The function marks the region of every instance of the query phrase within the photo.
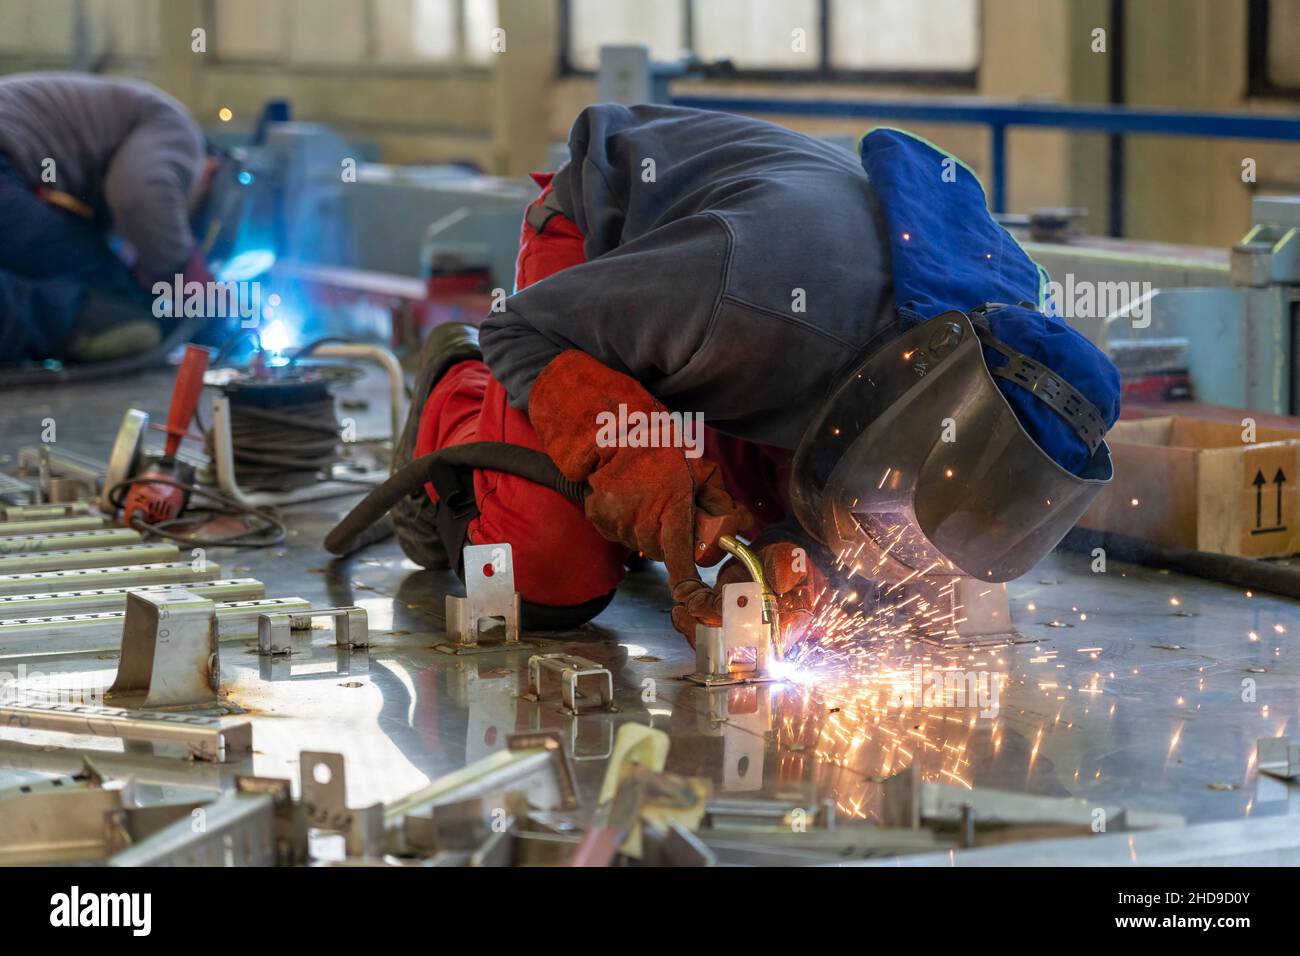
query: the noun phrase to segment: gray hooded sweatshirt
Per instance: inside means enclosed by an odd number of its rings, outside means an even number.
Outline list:
[[[41,186],[67,193],[89,206],[97,219],[113,229],[136,251],[136,274],[147,284],[167,279],[182,269],[195,243],[189,224],[188,196],[205,160],[205,143],[199,127],[179,103],[152,85],[132,80],[79,74],[50,72],[0,77],[0,152],[6,155],[13,169],[36,189]]]
[[[545,365],[564,349],[581,349],[604,364],[633,377],[673,411],[700,412],[709,426],[746,440],[792,450],[822,399],[892,316],[888,255],[878,201],[857,157],[851,152],[767,122],[723,113],[667,107],[598,105],[581,112],[568,139],[572,159],[554,177],[555,199],[583,233],[588,262],[555,274],[506,299],[504,310],[483,321],[481,339],[486,362],[517,408],[526,408],[532,382]]]

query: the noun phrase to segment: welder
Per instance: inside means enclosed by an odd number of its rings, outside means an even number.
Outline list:
[[[0,266],[0,361],[60,359],[82,362],[106,361],[144,351],[157,345],[167,328],[155,313],[152,289],[157,282],[212,282],[208,256],[226,205],[234,164],[206,144],[202,132],[181,104],[150,84],[131,80],[70,73],[31,73],[0,78]]]
[[[1052,313],[1044,274],[989,214],[980,182],[957,158],[899,130],[875,130],[863,139],[860,155],[754,118],[668,107],[602,105],[585,109],[571,130],[569,161],[554,174],[533,176],[542,191],[524,215],[515,292],[477,328],[461,324],[436,327],[424,344],[411,412],[393,466],[468,442],[504,442],[546,453],[567,481],[591,487],[583,502],[510,471],[453,469],[393,507],[393,526],[408,557],[427,568],[454,567],[464,543],[511,542],[526,627],[571,627],[605,608],[635,554],[666,563],[675,624],[689,639],[697,622],[718,624],[718,597],[696,571],[721,559],[716,536],[746,532],[760,557],[786,626],[799,627],[826,591],[824,575],[838,568],[870,580],[956,573],[1000,582],[1027,570],[1060,540],[1111,474],[1104,433],[1118,416],[1119,376],[1104,354]],[[687,428],[609,428],[610,421],[670,424],[698,414],[705,424],[702,448],[691,445]],[[746,577],[738,563],[719,571],[719,584]],[[700,516],[711,519],[708,539],[696,535]]]

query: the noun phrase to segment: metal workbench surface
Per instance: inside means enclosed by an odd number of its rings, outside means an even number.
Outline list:
[[[669,625],[667,584],[659,566],[630,575],[614,603],[589,626],[561,634],[525,634],[543,650],[573,652],[610,668],[618,711],[568,718],[555,703],[524,700],[530,649],[454,657],[432,649],[442,638],[444,594],[464,592],[452,573],[422,571],[404,559],[391,539],[345,561],[330,561],[319,542],[354,498],[288,508],[290,536],[281,548],[210,552],[230,576],[260,578],[271,596],[301,596],[317,606],[358,605],[370,612],[371,648],[339,651],[319,632],[285,661],[257,657],[254,641],[221,645],[222,694],[254,723],[255,752],[243,763],[207,764],[147,759],[106,740],[72,740],[86,751],[57,748],[29,733],[0,730],[0,785],[78,769],[82,752],[98,752],[97,766],[111,774],[135,774],[144,794],[169,799],[227,782],[238,772],[297,779],[299,751],[320,750],[345,754],[351,806],[392,799],[503,746],[508,733],[555,728],[570,742],[583,803],[594,803],[616,727],[627,720],[651,724],[671,735],[668,770],[708,777],[720,795],[805,795],[813,785],[846,815],[875,819],[880,811],[879,779],[912,764],[924,780],[1085,799],[1100,805],[1182,814],[1190,824],[1300,811],[1292,788],[1255,772],[1256,738],[1295,733],[1300,697],[1296,644],[1300,603],[1114,561],[1100,574],[1087,556],[1056,554],[1009,588],[1015,627],[1029,642],[972,651],[896,642],[872,652],[904,676],[917,664],[1005,676],[993,708],[882,709],[857,687],[801,674],[784,683],[708,689],[681,680],[694,667],[694,654]],[[123,410],[132,404],[162,418],[174,373],[160,372],[122,381],[0,394],[0,452],[37,443],[44,418],[56,420],[58,448],[104,458]],[[102,654],[32,662],[43,671],[111,682],[116,656]],[[381,428],[386,411],[379,402],[359,415],[362,433]],[[24,680],[12,662],[0,662],[0,687],[12,692]],[[375,393],[374,380],[348,386],[363,396]]]

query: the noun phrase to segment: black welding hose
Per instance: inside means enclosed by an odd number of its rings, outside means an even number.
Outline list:
[[[473,442],[449,447],[413,460],[392,475],[354,507],[325,538],[325,547],[333,555],[344,556],[358,549],[357,541],[373,526],[382,521],[392,507],[404,497],[419,493],[432,479],[433,469],[440,464],[497,471],[518,476],[552,489],[580,505],[590,489],[585,483],[569,481],[546,454],[536,450],[501,442]]]
[[[1116,533],[1074,528],[1058,546],[1063,550],[1089,553],[1098,548],[1102,549],[1108,559],[1162,568],[1226,584],[1300,599],[1300,569],[1253,559],[1165,546]]]

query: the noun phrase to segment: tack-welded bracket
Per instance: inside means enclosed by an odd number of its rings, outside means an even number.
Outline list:
[[[1025,643],[1033,640],[1017,633],[1013,626],[1006,584],[986,582],[965,575],[933,581],[917,581],[913,586],[936,607],[943,611],[928,618],[931,622],[918,632],[918,637],[925,642],[945,647],[960,647],[990,644]]]
[[[307,827],[342,834],[345,838],[348,857],[373,857],[381,854],[384,840],[384,805],[380,802],[364,808],[348,808],[346,797],[345,761],[342,754],[304,751],[300,755],[300,777],[301,793]]]
[[[577,704],[579,681],[585,681],[589,686],[594,680],[600,701],[599,710],[616,711],[613,700],[613,679],[609,670],[587,659],[564,653],[532,655],[529,660],[529,693],[524,697],[539,702],[543,700],[543,672],[555,675],[559,679],[561,710],[573,716],[578,716],[582,713]]]
[[[722,590],[722,627],[698,624],[696,628],[696,672],[686,676],[688,680],[708,686],[763,682],[774,680],[769,670],[770,628],[764,620],[763,590],[761,585],[753,581],[725,585]],[[752,651],[752,664],[748,658],[748,651]]]
[[[211,707],[217,705],[220,678],[219,639],[215,602],[178,589],[159,593],[128,592],[120,661],[116,678],[105,697],[116,705],[143,708]]]
[[[334,628],[335,646],[356,649],[368,647],[368,615],[364,609],[354,606],[317,609],[297,613],[285,611],[262,614],[258,616],[258,655],[284,655],[292,653],[292,632],[298,630],[311,630],[313,620],[332,619]]]
[[[520,598],[515,589],[512,549],[510,543],[467,545],[463,551],[466,598],[447,595],[445,601],[447,642],[434,646],[443,653],[460,654],[512,650],[536,646],[520,640]],[[483,630],[504,625],[504,640],[495,642],[480,641]]]

